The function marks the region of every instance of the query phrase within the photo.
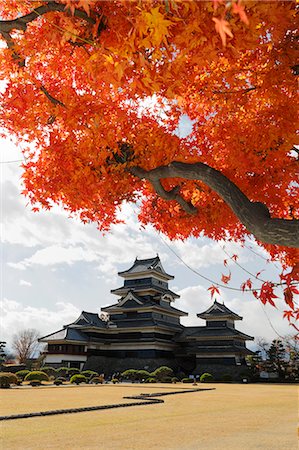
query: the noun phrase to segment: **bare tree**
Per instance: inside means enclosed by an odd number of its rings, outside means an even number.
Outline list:
[[[39,337],[39,332],[35,329],[25,329],[20,331],[13,336],[12,346],[15,352],[16,356],[20,363],[26,363],[26,360],[33,356],[38,349],[39,345],[38,339]]]

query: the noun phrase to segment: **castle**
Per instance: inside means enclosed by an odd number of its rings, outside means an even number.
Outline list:
[[[183,326],[180,322],[180,318],[189,314],[173,307],[173,303],[180,296],[169,289],[168,282],[174,278],[165,271],[158,256],[148,259],[136,259],[130,269],[117,273],[124,281],[122,286],[110,291],[119,297],[118,302],[102,309],[102,315],[83,311],[76,321],[63,327],[63,329],[41,338],[40,342],[47,343],[45,354],[45,364],[55,367],[63,366],[97,370],[101,372],[110,373],[131,368],[153,370],[162,365],[167,365],[178,371],[197,374],[208,370],[214,372],[237,372],[246,365],[245,356],[253,353],[246,346],[246,341],[254,338],[235,329],[235,321],[243,319],[224,305],[216,301],[205,311],[196,315],[206,321],[206,326]]]

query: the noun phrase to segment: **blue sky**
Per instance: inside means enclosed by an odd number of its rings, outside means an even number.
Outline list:
[[[255,273],[264,268],[263,277],[276,280],[280,269],[266,262],[267,254],[257,246],[253,240],[246,243],[256,254],[237,244],[229,243],[218,243],[206,238],[172,242],[160,235],[150,226],[143,230],[137,222],[137,208],[126,204],[120,214],[126,223],[112,227],[111,231],[103,237],[93,224],[83,225],[77,220],[69,218],[58,206],[46,212],[33,213],[25,198],[20,194],[22,170],[18,163],[2,163],[1,168],[2,247],[1,262],[2,273],[1,294],[1,329],[0,340],[10,342],[12,335],[20,329],[35,328],[43,335],[56,331],[63,325],[74,321],[82,310],[99,312],[101,307],[116,301],[110,290],[121,285],[122,279],[117,276],[117,272],[128,268],[136,257],[145,258],[154,256],[158,253],[167,272],[176,276],[169,287],[182,296],[173,305],[189,313],[189,317],[182,319],[185,325],[204,325],[203,321],[194,315],[205,310],[212,302],[207,288],[212,284],[205,281],[184,265],[171,249],[187,264],[208,278],[219,281],[222,273],[232,272],[231,286],[238,287],[249,276],[231,261],[229,269],[223,267],[223,260],[228,258],[221,246],[231,255],[238,254],[238,261],[246,270]],[[237,324],[237,328],[252,336],[261,336],[270,340],[278,337],[272,326],[281,336],[292,333],[287,321],[282,319],[283,301],[277,300],[277,310],[270,306],[264,307],[250,295],[223,289],[220,298],[232,310],[243,316],[243,321]],[[8,141],[1,140],[1,161],[14,161],[22,158],[21,148]],[[249,348],[254,348],[255,343],[249,343]]]

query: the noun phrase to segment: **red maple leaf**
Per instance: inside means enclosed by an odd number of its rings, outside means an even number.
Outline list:
[[[231,273],[228,274],[230,275],[226,275],[222,274],[221,281],[225,284],[226,284],[230,281],[231,277]]]
[[[220,292],[218,288],[214,285],[213,285],[207,289],[211,292],[211,298],[213,298],[213,296],[217,293],[219,296],[220,294]]]

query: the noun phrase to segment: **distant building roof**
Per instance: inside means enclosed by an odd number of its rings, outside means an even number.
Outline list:
[[[161,304],[149,298],[140,296],[133,291],[129,291],[118,303],[110,305],[106,307],[102,307],[101,310],[107,312],[112,311],[117,312],[117,310],[132,309],[142,310],[144,308],[158,308],[164,310],[168,312],[180,313],[180,315],[188,315],[187,313],[176,308],[172,306],[166,301]]]
[[[87,342],[89,338],[88,337],[85,333],[77,329],[76,329],[68,327],[53,333],[45,336],[39,339],[40,342],[61,341],[74,341]]]
[[[232,311],[223,304],[220,303],[215,300],[213,304],[205,311],[201,313],[198,313],[197,316],[203,319],[229,317],[234,320],[242,320],[242,317]]]
[[[178,341],[183,341],[189,338],[204,337],[215,337],[217,340],[217,337],[225,337],[223,336],[231,337],[235,336],[247,340],[253,340],[254,338],[233,328],[227,327],[210,327],[202,326],[204,327],[195,326],[190,327],[185,327],[181,335],[179,336]]]
[[[106,328],[106,323],[102,320],[101,319],[98,314],[84,311],[82,311],[80,315],[76,321],[69,325],[71,325],[94,326],[102,328]]]
[[[150,271],[154,271],[159,273],[165,277],[167,279],[172,279],[175,277],[174,276],[167,274],[162,265],[159,257],[157,254],[157,256],[153,258],[143,259],[138,259],[136,258],[134,263],[129,269],[124,271],[118,272],[118,275],[125,277],[126,275],[142,273]]]

